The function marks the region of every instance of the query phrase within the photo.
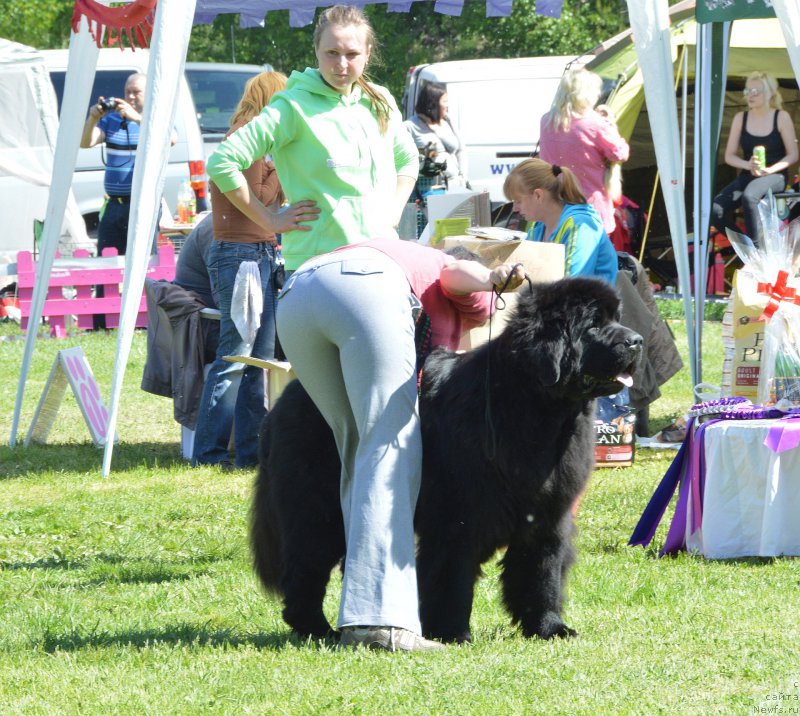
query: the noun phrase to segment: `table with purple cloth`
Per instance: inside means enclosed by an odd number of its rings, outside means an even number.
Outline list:
[[[648,504],[630,540],[631,545],[645,545],[650,542],[675,490],[679,487],[678,500],[662,553],[671,554],[683,549],[714,559],[760,556],[800,555],[800,412],[795,409],[787,413],[766,410],[748,404],[739,406],[741,410],[706,414],[699,425],[696,417],[690,421],[687,436],[670,468]]]

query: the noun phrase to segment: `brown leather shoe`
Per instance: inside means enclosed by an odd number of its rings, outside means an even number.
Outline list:
[[[371,649],[381,649],[389,651],[405,651],[409,652],[420,651],[432,651],[446,648],[444,644],[427,639],[406,629],[391,627],[383,627],[371,626],[369,627],[343,627],[340,642],[341,646],[355,647],[362,646]]]

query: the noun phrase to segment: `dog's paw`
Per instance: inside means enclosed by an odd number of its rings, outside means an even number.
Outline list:
[[[472,640],[470,629],[466,629],[466,630],[455,632],[450,631],[442,632],[423,630],[425,638],[438,640],[444,643],[459,644],[470,643]]]
[[[541,637],[545,639],[558,638],[572,638],[578,636],[578,632],[575,630],[562,623],[557,629],[555,629],[548,635]]]
[[[576,630],[566,626],[557,614],[550,614],[543,617],[537,624],[532,627],[523,626],[523,632],[526,637],[536,637],[547,640],[555,638],[570,638],[579,636]]]

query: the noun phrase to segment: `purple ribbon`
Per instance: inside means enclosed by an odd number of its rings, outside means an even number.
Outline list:
[[[673,461],[646,507],[627,544],[634,546],[638,545],[647,546],[652,539],[668,505],[679,484],[678,499],[663,548],[659,553],[659,557],[678,552],[686,547],[686,521],[690,499],[692,507],[692,518],[691,529],[693,535],[703,525],[703,492],[705,488],[706,470],[705,431],[708,426],[719,422],[719,419],[707,421],[694,430],[694,418],[686,427],[686,437]]]
[[[763,444],[773,452],[779,454],[790,449],[796,448],[800,443],[800,419],[800,409],[791,409],[788,414],[781,419],[777,420],[770,428]]]
[[[669,554],[675,554],[686,547],[686,528],[688,507],[691,503],[691,535],[696,532],[702,527],[703,498],[705,479],[705,456],[704,433],[708,426],[720,421],[716,419],[707,421],[698,427],[691,436],[687,434],[688,447],[687,460],[687,468],[680,487],[678,501],[665,543],[660,555]]]
[[[678,452],[647,505],[629,541],[629,545],[633,546],[637,545],[646,546],[650,543],[668,505],[678,485],[683,483],[688,462],[687,458],[690,450],[694,419],[687,424],[686,436]]]

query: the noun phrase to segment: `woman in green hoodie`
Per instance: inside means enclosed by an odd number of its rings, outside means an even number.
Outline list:
[[[277,94],[259,116],[225,140],[208,161],[208,175],[239,210],[269,231],[282,234],[282,245],[287,270],[293,271],[308,259],[341,246],[375,238],[396,236],[396,227],[415,182],[418,169],[417,150],[392,97],[387,89],[368,83],[363,75],[375,45],[374,32],[360,9],[339,4],[321,14],[313,37],[319,67],[291,73],[286,90]],[[269,210],[250,193],[241,171],[266,154],[271,155],[289,205],[277,213]]]

